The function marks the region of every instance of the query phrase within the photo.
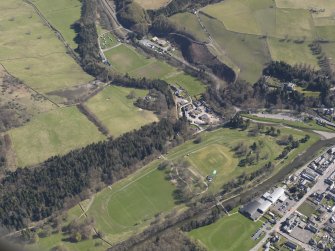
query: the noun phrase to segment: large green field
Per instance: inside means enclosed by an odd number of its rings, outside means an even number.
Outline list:
[[[150,79],[164,79],[168,82],[172,84],[177,84],[184,88],[192,95],[196,95],[205,92],[205,85],[195,78],[182,72],[175,68],[162,61],[152,58],[146,57],[137,51],[133,48],[129,46],[123,44],[105,52],[105,54],[114,69],[122,73],[127,73],[131,76],[135,77],[140,78],[144,77]]]
[[[150,223],[156,214],[172,209],[175,205],[173,195],[174,185],[165,179],[165,172],[157,170],[158,161],[151,164],[146,168],[124,180],[105,189],[96,195],[92,205],[88,211],[88,215],[95,218],[99,230],[104,232],[107,236],[108,240],[113,241],[122,239],[135,231],[142,229]]]
[[[124,133],[137,129],[146,124],[148,124],[158,120],[157,116],[153,112],[140,109],[133,104],[136,98],[132,99],[126,98],[132,91],[136,97],[143,97],[147,95],[148,91],[130,88],[119,87],[115,86],[109,86],[102,91],[98,94],[90,99],[86,104],[90,111],[94,113],[97,117],[108,129],[110,133],[113,137],[117,137]]]
[[[9,72],[23,81],[28,85],[37,91],[45,93],[59,89],[86,83],[93,78],[82,71],[79,65],[67,54],[63,45],[57,38],[53,32],[46,26],[31,6],[19,0],[0,1],[0,20],[1,24],[0,41],[0,61]]]
[[[335,27],[334,14],[335,5],[334,1],[328,0],[322,0],[316,4],[313,0],[227,0],[202,8],[199,15],[208,31],[221,48],[214,49],[211,45],[208,46],[212,53],[218,56],[221,61],[232,67],[239,76],[239,78],[251,82],[255,82],[260,76],[262,68],[271,60],[282,60],[292,65],[299,64],[306,64],[310,65],[316,69],[319,69],[318,60],[309,47],[309,44],[317,38],[331,42],[335,39],[333,31]],[[193,34],[199,34],[200,30],[194,22],[186,30]],[[186,14],[178,14],[177,19],[182,20]],[[325,49],[326,56],[331,57],[332,53]],[[331,43],[329,46],[333,52],[335,45]],[[312,8],[315,12],[310,11]],[[208,15],[213,18],[208,18]]]
[[[174,22],[177,26],[181,27],[187,32],[194,36],[197,40],[204,42],[208,42],[208,38],[201,26],[196,16],[196,15],[187,12],[183,13],[178,13],[170,17],[169,19]]]
[[[24,166],[36,164],[41,162],[52,156],[66,153],[73,149],[78,148],[97,141],[104,139],[104,137],[98,130],[84,115],[80,113],[76,107],[68,107],[41,114],[36,116],[28,123],[21,127],[13,129],[9,132],[17,158],[17,162],[18,166]]]
[[[76,33],[73,27],[73,24],[80,19],[81,9],[81,2],[78,0],[59,0],[55,1],[51,0],[33,0],[32,2],[34,3],[50,23],[59,31],[60,31],[63,36],[67,42],[73,49],[77,48],[77,45],[74,40],[76,36]]]
[[[261,75],[263,69],[267,63],[271,61],[271,57],[268,49],[266,39],[260,37],[256,35],[241,34],[227,30],[221,22],[215,19],[210,18],[205,15],[199,14],[206,27],[209,32],[222,49],[222,57],[227,57],[236,65],[240,68],[240,72],[239,77],[252,83],[258,80]]]
[[[225,216],[214,223],[207,226],[196,229],[190,232],[188,235],[197,240],[210,251],[246,251],[252,248],[259,241],[253,241],[251,237],[257,230],[262,224],[261,222],[254,222],[245,217],[238,213],[229,216]]]
[[[283,61],[287,63],[292,65],[304,63],[310,65],[316,69],[319,69],[318,61],[316,57],[312,55],[309,46],[309,42],[297,43],[293,41],[285,41],[280,39],[274,38],[269,38],[267,40],[272,59],[276,61]],[[301,61],[302,58],[304,58],[304,62]]]

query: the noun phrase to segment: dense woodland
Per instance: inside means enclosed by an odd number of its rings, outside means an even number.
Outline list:
[[[141,128],[140,130],[125,134],[115,140],[111,140],[90,145],[82,149],[73,151],[64,156],[58,156],[54,157],[34,168],[23,168],[7,174],[0,184],[0,220],[1,224],[9,227],[21,228],[27,225],[31,221],[39,221],[49,216],[54,212],[69,207],[78,199],[82,199],[84,195],[102,188],[107,184],[111,184],[127,175],[140,167],[142,162],[151,158],[160,152],[164,152],[171,146],[175,145],[177,141],[176,135],[178,134],[179,140],[187,131],[185,121],[178,121],[174,124],[163,118],[159,123],[155,123]]]

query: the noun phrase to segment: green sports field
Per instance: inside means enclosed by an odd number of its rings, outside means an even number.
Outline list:
[[[44,93],[63,88],[86,83],[93,78],[86,74],[66,52],[63,44],[59,41],[55,35],[43,22],[31,6],[18,0],[0,1],[0,20],[2,29],[0,35],[0,61],[9,72],[23,81],[28,85],[37,91]]]
[[[76,107],[68,107],[41,114],[36,116],[28,123],[21,127],[13,129],[9,132],[17,159],[18,166],[24,166],[36,164],[41,162],[52,156],[66,153],[73,149],[81,147],[91,143],[99,141],[104,139],[104,137],[92,123],[82,114],[78,111]]]
[[[108,240],[113,241],[121,239],[135,231],[141,229],[149,224],[157,213],[165,212],[171,209],[175,206],[173,195],[174,186],[170,182],[165,179],[165,172],[157,170],[158,161],[152,163],[146,168],[127,178],[115,184],[99,193],[95,196],[94,201],[88,212],[89,216],[94,217],[97,223],[97,228],[102,231],[107,235]]]
[[[147,95],[148,91],[130,88],[119,87],[115,86],[109,86],[95,96],[88,100],[86,104],[90,111],[95,114],[100,121],[106,126],[113,137],[117,137],[124,133],[137,129],[146,124],[148,124],[158,120],[157,116],[153,112],[141,109],[135,106],[134,106],[133,102],[137,99],[128,99],[127,95],[132,92],[134,93],[136,97],[143,97]]]
[[[209,250],[214,251],[233,251],[237,250],[242,251],[246,251],[250,249],[257,244],[258,241],[253,241],[251,237],[257,230],[262,224],[261,222],[254,222],[239,213],[236,213],[230,216],[225,216],[214,223],[207,226],[196,229],[190,232],[189,236],[199,241],[204,246]]]

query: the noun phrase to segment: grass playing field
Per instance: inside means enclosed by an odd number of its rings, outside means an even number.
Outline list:
[[[233,251],[237,250],[242,251],[246,251],[256,245],[258,241],[253,241],[251,237],[257,230],[262,224],[261,222],[254,222],[239,213],[236,213],[230,216],[225,216],[214,223],[207,226],[196,229],[190,232],[189,235],[190,236],[198,241],[209,250],[214,251]]]
[[[137,99],[129,99],[126,97],[130,92],[134,92],[137,97],[144,97],[148,92],[147,90],[143,90],[128,88],[113,86],[109,86],[101,92],[95,96],[90,99],[86,104],[90,111],[94,113],[103,124],[108,128],[110,132],[113,137],[117,137],[124,133],[137,129],[144,125],[159,120],[154,113],[150,111],[142,110],[132,104]]]
[[[114,241],[124,237],[134,231],[141,229],[149,224],[155,214],[172,209],[175,205],[173,197],[174,186],[170,182],[165,179],[165,173],[156,169],[158,165],[159,161],[155,161],[146,168],[117,183],[97,194],[92,205],[88,211],[88,215],[95,218],[97,224],[97,228],[105,233],[110,241]]]
[[[76,33],[73,27],[73,24],[80,19],[81,9],[81,2],[78,0],[59,0],[55,1],[49,0],[34,0],[33,2],[38,8],[46,18],[57,30],[61,32],[61,33],[65,39],[73,49],[77,48],[77,45],[74,40],[76,36]]]
[[[159,8],[164,6],[168,4],[172,0],[136,0],[134,1],[138,3],[145,9],[159,9]]]
[[[57,39],[55,35],[42,21],[31,6],[18,0],[0,1],[0,20],[2,29],[0,35],[0,61],[9,72],[23,81],[31,87],[40,92],[46,93],[55,90],[88,82],[93,78],[84,72],[69,55],[68,56],[62,43]]]
[[[78,148],[97,141],[105,139],[104,137],[98,130],[93,123],[87,120],[85,116],[78,111],[76,107],[69,107],[67,108],[59,109],[46,113],[35,116],[30,122],[21,127],[13,129],[9,131],[17,158],[18,166],[24,166],[36,164],[41,162],[52,156],[66,153],[73,149]]]

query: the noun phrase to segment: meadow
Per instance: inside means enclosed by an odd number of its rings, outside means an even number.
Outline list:
[[[262,224],[260,221],[254,222],[239,213],[235,213],[231,215],[223,217],[216,222],[207,226],[199,228],[189,232],[189,236],[195,239],[201,243],[205,247],[209,250],[214,251],[223,251],[221,250],[230,251],[238,250],[241,251],[246,251],[250,249],[257,244],[258,241],[253,241],[251,237],[257,230]]]
[[[172,0],[136,0],[134,1],[141,5],[144,9],[159,9],[159,8],[164,6],[168,4]]]
[[[59,0],[55,1],[49,0],[34,0],[32,1],[42,13],[49,22],[59,31],[60,31],[63,36],[72,49],[76,49],[77,45],[74,40],[77,34],[76,33],[73,26],[80,18],[81,12],[81,2],[78,0]]]
[[[104,136],[100,133],[93,123],[92,123],[75,107],[67,107],[36,115],[31,121],[20,127],[10,130],[9,134],[12,140],[14,150],[16,154],[18,166],[27,166],[39,163],[47,159],[52,156],[64,154],[73,149],[85,146],[88,144],[102,140],[104,140]]]
[[[127,73],[131,76],[139,78],[158,79],[158,78],[163,79],[170,83],[179,85],[187,90],[192,96],[203,93],[205,90],[205,85],[201,82],[195,78],[182,72],[166,63],[163,61],[158,60],[154,58],[146,57],[138,52],[133,48],[126,45],[122,44],[114,48],[105,52],[107,58],[111,64],[112,68],[122,73]]]
[[[137,99],[135,98],[131,99],[127,98],[128,94],[133,93],[137,97],[143,97],[147,95],[148,91],[144,90],[129,88],[120,87],[114,86],[109,86],[95,96],[88,100],[86,104],[89,110],[96,115],[99,120],[107,127],[110,133],[113,137],[117,137],[124,133],[137,129],[146,124],[148,124],[158,120],[157,116],[153,112],[141,109],[135,106],[134,106],[133,102]]]
[[[282,60],[292,65],[299,64],[306,64],[310,65],[316,69],[320,69],[317,59],[309,47],[309,44],[317,38],[331,42],[335,40],[334,31],[335,24],[333,11],[335,7],[334,1],[328,0],[321,0],[316,6],[315,1],[309,0],[305,1],[301,0],[228,0],[212,5],[208,5],[200,10],[200,16],[207,29],[215,41],[221,48],[221,50],[215,49],[209,46],[210,51],[219,57],[219,59],[235,70],[240,79],[253,83],[260,77],[260,73],[263,67],[271,60]],[[195,24],[187,26],[191,34],[199,34],[200,30]],[[324,51],[328,57],[332,57],[332,51],[334,51],[334,43],[327,44],[331,49],[325,49]],[[178,19],[181,20],[184,13],[179,15]],[[311,9],[316,10],[316,12],[310,12]]]
[[[75,61],[67,54],[63,45],[57,38],[53,32],[46,26],[31,6],[18,0],[10,0],[0,2],[0,20],[1,24],[0,43],[0,61],[9,72],[24,82],[38,92],[47,93],[51,91],[81,84],[92,80],[92,77],[85,73]]]
[[[208,42],[208,38],[204,31],[203,30],[197,18],[194,14],[187,12],[183,13],[178,13],[168,18],[173,22],[179,27],[180,27],[185,31],[189,33],[194,36],[197,40],[204,42]]]
[[[241,34],[227,30],[221,22],[215,19],[210,18],[205,15],[199,14],[206,27],[209,32],[215,40],[219,45],[221,49],[222,56],[228,58],[236,65],[240,68],[239,78],[243,79],[251,83],[256,82],[259,78],[265,65],[271,61],[271,57],[268,49],[266,39],[256,35]]]

